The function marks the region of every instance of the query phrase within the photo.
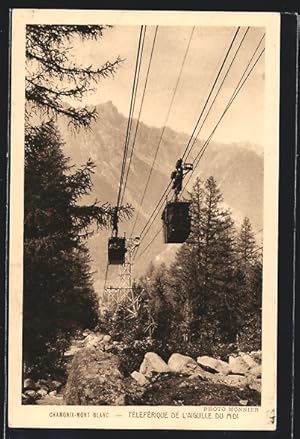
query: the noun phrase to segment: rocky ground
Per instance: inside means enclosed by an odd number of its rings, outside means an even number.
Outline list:
[[[261,391],[261,352],[241,353],[229,356],[228,363],[219,359],[203,355],[193,358],[177,353],[173,353],[166,363],[156,352],[146,352],[138,370],[133,370],[129,376],[124,375],[122,364],[122,353],[124,346],[120,343],[112,340],[108,334],[84,333],[82,338],[75,340],[70,350],[65,354],[69,361],[69,372],[66,386],[57,381],[45,380],[34,381],[29,378],[25,379],[22,398],[24,404],[52,405],[242,405],[246,406],[260,405]]]

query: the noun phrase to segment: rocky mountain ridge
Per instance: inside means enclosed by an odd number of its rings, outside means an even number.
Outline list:
[[[249,144],[230,144],[211,141],[198,167],[194,172],[188,189],[192,188],[192,183],[197,176],[203,179],[213,175],[218,183],[223,194],[225,204],[231,208],[234,218],[238,225],[245,215],[249,217],[256,232],[262,228],[263,205],[263,157],[257,154],[254,147]],[[96,166],[93,178],[93,188],[90,198],[115,204],[120,176],[125,136],[127,125],[127,118],[121,114],[111,101],[97,106],[99,116],[97,121],[93,122],[90,129],[77,132],[72,132],[65,121],[59,121],[59,127],[65,142],[65,154],[71,158],[71,163],[77,166],[82,165],[89,157],[93,160]],[[139,233],[164,191],[170,180],[170,174],[174,167],[176,161],[181,155],[189,140],[189,134],[177,132],[167,127],[163,136],[145,200],[140,209],[140,218],[134,231],[134,235]],[[150,127],[140,122],[137,133],[127,185],[124,197],[124,203],[130,203],[137,209],[140,203],[142,194],[153,159],[154,153],[161,135],[161,128]],[[104,232],[93,236],[90,241],[90,245],[93,261],[93,270],[97,270],[96,278],[98,282],[102,279],[106,261],[106,242],[109,232]],[[137,273],[143,271],[149,259],[153,259],[158,254],[163,252],[164,246],[162,240],[158,239],[156,244],[149,249],[147,260],[143,260],[138,267]],[[121,225],[120,231],[128,236],[131,232],[133,220]],[[203,141],[197,140],[192,152],[187,161],[191,162],[201,147]],[[149,241],[159,227],[160,216],[159,214],[147,238]],[[135,131],[136,119],[132,126],[132,138]]]

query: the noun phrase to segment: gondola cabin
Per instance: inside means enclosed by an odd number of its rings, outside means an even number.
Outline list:
[[[124,264],[125,260],[126,247],[125,246],[125,238],[123,237],[110,237],[108,243],[108,260],[109,264]]]
[[[164,235],[164,239],[165,243],[181,243],[185,242],[188,237],[190,233],[191,223],[191,219],[189,211],[190,202],[176,201],[174,202],[168,202],[166,205],[162,215]]]

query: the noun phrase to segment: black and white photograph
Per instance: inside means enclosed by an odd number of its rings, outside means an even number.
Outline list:
[[[9,399],[9,422],[12,427],[193,429],[274,430],[276,426],[276,381],[277,265],[279,137],[279,16],[271,13],[213,13],[34,10],[17,10],[12,13],[10,234]]]

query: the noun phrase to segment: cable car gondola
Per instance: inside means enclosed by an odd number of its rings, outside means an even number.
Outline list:
[[[108,263],[111,265],[117,265],[124,264],[125,262],[126,245],[126,241],[125,237],[118,237],[118,207],[115,207],[112,218],[112,235],[108,241]]]
[[[164,237],[165,243],[184,243],[190,234],[191,222],[191,218],[189,208],[191,203],[188,201],[180,201],[178,197],[180,192],[182,191],[182,183],[184,176],[188,172],[192,170],[192,165],[182,163],[182,158],[176,161],[176,169],[172,172],[171,177],[173,181],[172,188],[175,192],[175,200],[167,202],[162,214]]]
[[[114,236],[116,237],[110,237],[108,241],[108,260],[109,264],[124,264],[125,260],[126,246],[125,237],[120,237]]]
[[[184,201],[176,201],[172,202],[167,202],[164,210],[162,216],[163,221],[164,239],[165,243],[181,243],[185,242],[189,235],[190,231],[191,222],[191,218],[189,212],[190,202]]]

